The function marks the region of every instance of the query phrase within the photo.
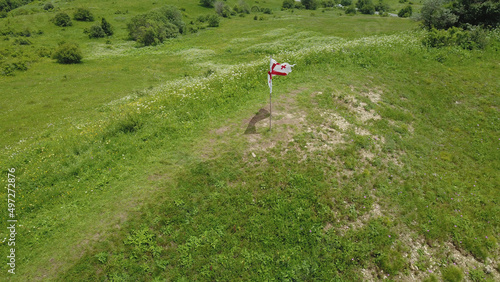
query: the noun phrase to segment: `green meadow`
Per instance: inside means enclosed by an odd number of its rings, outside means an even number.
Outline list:
[[[500,93],[500,31],[488,30],[486,48],[469,50],[456,46],[430,48],[421,43],[428,36],[413,19],[370,15],[347,16],[342,9],[330,8],[281,10],[282,0],[245,1],[250,7],[257,6],[262,10],[220,19],[220,27],[208,27],[196,21],[201,16],[214,14],[214,9],[200,6],[198,1],[75,1],[53,1],[54,10],[44,11],[45,2],[35,1],[13,10],[0,20],[1,65],[25,63],[26,69],[0,76],[1,168],[0,251],[0,280],[5,281],[181,281],[212,280],[363,281],[498,281],[500,277],[499,244],[500,224]],[[189,31],[155,46],[142,47],[128,38],[127,24],[133,17],[166,5],[178,6]],[[269,90],[266,81],[270,55],[277,61],[296,65],[289,76],[273,78],[272,126],[269,130]],[[80,64],[59,64],[49,56],[61,41],[78,43],[84,57]],[[72,13],[83,6],[95,15],[95,22],[72,21],[74,25],[60,28],[50,20],[59,12]],[[103,16],[113,26],[114,35],[91,40],[83,30],[100,22]],[[12,238],[9,227],[12,212],[15,216],[15,274],[8,273]],[[8,184],[15,184],[15,205],[8,206]],[[408,3],[388,1],[394,14]],[[422,5],[414,2],[414,12]],[[227,1],[231,7],[240,1]]]

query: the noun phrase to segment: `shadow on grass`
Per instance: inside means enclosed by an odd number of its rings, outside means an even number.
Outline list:
[[[245,134],[257,134],[256,127],[256,123],[269,117],[270,115],[269,111],[268,111],[265,109],[261,108],[257,114],[251,119],[244,133]]]

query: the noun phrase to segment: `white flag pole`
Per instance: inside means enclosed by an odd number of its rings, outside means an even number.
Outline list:
[[[269,76],[270,82],[270,124],[269,122],[270,127],[270,131],[271,131],[272,125],[272,70],[272,54],[270,57],[270,72]]]

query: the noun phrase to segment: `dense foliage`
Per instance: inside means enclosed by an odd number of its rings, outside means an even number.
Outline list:
[[[78,21],[94,21],[94,17],[90,10],[83,8],[78,8],[76,12],[74,14],[74,19]]]
[[[71,19],[68,14],[64,13],[65,12],[61,12],[57,14],[56,15],[52,20],[54,23],[56,25],[61,27],[72,26],[72,22]]]
[[[30,3],[34,1],[32,0],[0,0],[0,12],[5,11],[3,12],[8,12],[12,10],[22,6]]]
[[[413,12],[412,6],[411,5],[407,5],[407,6],[403,8],[398,12],[398,16],[400,17],[407,18],[411,16]]]
[[[312,10],[316,10],[318,6],[318,4],[317,0],[301,0],[302,5],[307,9]]]
[[[362,14],[374,14],[375,10],[375,6],[372,1],[373,0],[358,0],[358,3],[357,1],[356,6]]]
[[[150,11],[150,12],[133,17],[131,21],[127,26],[130,38],[145,46],[161,44],[166,39],[176,37],[184,32],[185,24],[182,19],[182,14],[175,6],[166,6]]]
[[[498,27],[500,22],[500,1],[482,0],[457,0],[453,1],[443,0],[427,0],[422,8],[419,17],[424,27],[428,29],[434,28],[441,29],[445,29],[454,26],[461,27],[465,27],[469,25],[476,25],[489,28]]]
[[[65,64],[73,64],[80,63],[83,57],[82,53],[78,45],[74,43],[61,43],[55,51],[53,55],[53,57],[58,63]]]

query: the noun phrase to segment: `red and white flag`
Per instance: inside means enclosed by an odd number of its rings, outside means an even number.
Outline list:
[[[286,63],[281,63],[283,64],[278,63],[273,59],[271,57],[270,62],[270,70],[268,73],[268,84],[270,88],[271,93],[272,91],[272,76],[275,75],[287,76],[292,70],[293,65]]]

